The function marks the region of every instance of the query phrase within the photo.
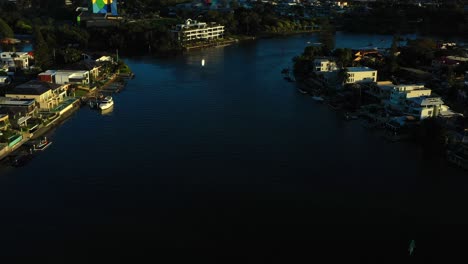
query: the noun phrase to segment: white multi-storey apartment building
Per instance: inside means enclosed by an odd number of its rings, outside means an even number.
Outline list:
[[[372,69],[367,67],[348,67],[347,70],[348,76],[346,80],[345,79],[345,84],[359,83],[363,83],[376,82],[377,80],[377,70]]]
[[[209,23],[194,21],[196,20],[187,19],[185,24],[178,24],[175,29],[176,30],[172,30],[172,31],[177,40],[183,42],[197,40],[202,40],[219,39],[224,37],[224,26],[213,23]]]

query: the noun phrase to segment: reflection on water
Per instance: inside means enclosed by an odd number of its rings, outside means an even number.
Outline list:
[[[308,34],[279,39],[268,39],[220,48],[194,51],[172,59],[158,59],[147,57],[126,60],[137,75],[117,97],[118,103],[111,113],[102,116],[85,106],[54,132],[54,144],[24,167],[6,171],[0,178],[0,209],[4,217],[0,218],[1,234],[11,252],[18,255],[33,252],[44,256],[66,251],[81,256],[92,251],[121,252],[137,255],[161,242],[165,248],[214,248],[233,241],[242,241],[243,246],[255,251],[260,246],[266,248],[265,255],[271,254],[275,248],[306,244],[312,239],[402,239],[405,243],[378,248],[380,255],[385,249],[389,255],[406,252],[408,237],[422,243],[419,237],[440,235],[439,223],[468,222],[468,213],[464,209],[468,200],[468,180],[464,173],[440,163],[425,160],[414,145],[387,143],[372,131],[364,129],[358,122],[343,120],[342,115],[332,111],[324,104],[317,104],[309,97],[298,93],[294,84],[284,81],[280,72],[291,63],[291,58],[300,53],[316,34]],[[369,35],[357,37],[340,35],[337,45],[368,44]],[[41,241],[40,245],[23,243],[30,240]],[[367,248],[361,247],[356,252],[364,255]],[[201,67],[201,59],[206,59],[205,67]],[[337,252],[346,248],[339,245]]]
[[[100,110],[102,115],[106,116],[107,115],[112,115],[112,113],[114,109],[114,105],[110,106],[112,107],[102,110]]]

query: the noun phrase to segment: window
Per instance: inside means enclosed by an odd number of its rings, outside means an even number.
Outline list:
[[[377,74],[374,72],[373,71],[372,76],[375,76]]]
[[[430,110],[432,111],[428,111],[428,115],[431,116],[432,116],[432,112],[434,111]]]

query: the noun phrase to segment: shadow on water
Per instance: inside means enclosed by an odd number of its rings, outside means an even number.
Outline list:
[[[415,238],[418,260],[423,261],[450,251],[443,241],[467,233],[460,227],[466,220],[467,185],[465,174],[442,163],[424,160],[415,146],[385,142],[376,134],[363,128],[356,122],[345,121],[325,105],[315,103],[311,98],[298,93],[295,87],[283,80],[280,71],[289,65],[292,59],[285,53],[300,54],[312,35],[302,35],[284,39],[270,39],[214,49],[196,51],[170,59],[139,57],[126,60],[138,77],[130,81],[126,89],[116,96],[112,114],[104,116],[85,107],[54,132],[54,144],[25,167],[4,172],[0,178],[0,201],[2,236],[1,254],[34,258],[44,256],[55,262],[84,262],[106,259],[135,259],[142,255],[157,260],[169,256],[173,261],[194,258],[223,262],[227,259],[251,259],[258,262],[289,262],[323,256],[333,260],[341,257],[378,263],[406,262],[409,241]]]

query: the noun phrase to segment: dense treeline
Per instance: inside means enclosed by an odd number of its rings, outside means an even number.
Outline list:
[[[352,12],[346,14],[340,19],[340,23],[345,31],[388,34],[401,33],[411,33],[418,32],[424,34],[466,35],[468,35],[468,17],[464,12],[463,8],[458,6],[428,7],[423,8],[412,5],[402,6],[384,5],[365,10],[361,9],[356,9]]]
[[[90,47],[95,48],[101,48],[121,49],[129,52],[136,51],[148,51],[160,53],[166,53],[169,51],[176,51],[182,47],[172,37],[170,31],[175,24],[183,22],[185,18],[190,18],[208,22],[216,22],[220,24],[225,25],[226,35],[246,35],[255,36],[263,34],[281,34],[295,32],[300,30],[311,29],[319,21],[305,20],[295,20],[284,17],[280,17],[276,14],[272,5],[266,4],[255,4],[252,9],[238,8],[233,11],[216,11],[212,10],[202,13],[184,11],[179,13],[177,18],[156,18],[139,20],[129,23],[124,23],[115,28],[103,28],[87,29],[91,36]]]
[[[87,30],[91,36],[91,40],[89,44],[89,49],[96,49],[100,50],[105,49],[121,49],[122,52],[149,52],[164,53],[180,49],[180,47],[171,35],[171,25],[177,23],[177,19],[156,19],[154,20],[139,21],[132,23],[125,23],[118,27],[110,28],[92,28]]]
[[[88,48],[102,50],[119,49],[123,52],[144,52],[149,51],[159,53],[165,53],[180,50],[180,46],[172,37],[170,31],[175,24],[183,22],[185,18],[190,18],[208,22],[216,22],[225,25],[226,35],[245,35],[256,36],[262,34],[282,34],[312,29],[319,21],[282,17],[277,14],[273,5],[258,3],[254,4],[252,9],[236,8],[232,11],[186,11],[177,11],[177,18],[160,18],[157,14],[169,6],[185,2],[187,0],[167,0],[161,1],[139,0],[137,1],[127,1],[120,6],[119,12],[128,14],[145,13],[138,19],[133,19],[130,15],[128,20],[113,28],[91,28],[87,29],[77,27],[74,20],[77,14],[73,11],[73,7],[66,8],[62,2],[56,5],[43,3],[39,3],[38,8],[28,8],[32,1],[19,1],[17,5],[8,4],[0,5],[0,13],[5,21],[3,25],[0,20],[0,35],[10,36],[12,31],[8,30],[8,24],[15,33],[38,35],[34,27],[39,27],[42,37],[47,45],[35,45],[36,47],[43,46],[50,50],[55,49],[59,50],[72,45],[84,49]],[[57,60],[57,56],[54,61],[64,62],[70,60],[66,58]],[[44,65],[48,65],[50,60],[46,59]],[[43,13],[46,8],[50,8],[47,12]],[[78,1],[74,1],[75,5],[79,5]],[[64,12],[58,15],[54,12]],[[61,17],[66,16],[66,21]]]

